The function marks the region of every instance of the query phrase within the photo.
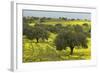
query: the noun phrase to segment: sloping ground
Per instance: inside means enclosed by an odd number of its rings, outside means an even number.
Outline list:
[[[77,48],[77,46],[74,50],[74,54],[72,56],[68,55],[70,54],[70,50],[67,46],[66,50],[58,51],[57,51],[55,46],[54,45],[52,40],[55,38],[55,35],[53,34],[52,33],[48,41],[43,42],[41,41],[38,43],[36,43],[36,42],[34,39],[32,45],[29,40],[25,38],[24,37],[23,48],[23,62],[33,62],[48,61],[57,61],[72,60],[86,60],[91,58],[91,50],[90,47],[91,49],[90,45],[91,47],[90,38],[88,41],[88,48]]]

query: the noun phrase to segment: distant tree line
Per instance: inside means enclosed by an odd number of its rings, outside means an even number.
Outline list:
[[[38,20],[40,21],[38,22],[45,22],[47,20],[60,20],[71,21],[78,20],[79,21],[80,20],[89,21],[91,20],[85,19],[80,19],[76,18],[78,19],[72,18],[62,17],[56,18],[44,17],[36,17],[30,16],[32,17],[28,16],[30,17],[23,17],[23,21],[30,23],[34,22]]]

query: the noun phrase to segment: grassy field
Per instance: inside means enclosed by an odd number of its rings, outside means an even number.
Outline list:
[[[84,49],[85,48],[80,48],[79,50],[77,46],[74,50],[74,54],[72,56],[68,55],[71,53],[70,52],[69,48],[66,48],[66,50],[58,51],[56,49],[52,42],[48,42],[48,41],[43,43],[39,42],[41,43],[35,43],[34,44],[35,40],[33,40],[34,42],[33,41],[32,46],[29,40],[28,39],[24,39],[23,52],[23,62],[33,62],[48,61],[55,61],[70,60],[85,60],[90,59],[91,52],[90,48],[91,48],[90,45],[90,40],[88,41],[88,45],[89,47]]]
[[[81,25],[85,23],[89,24],[90,26],[91,22],[90,21],[80,20],[82,21],[78,20],[73,20],[75,21],[68,20],[70,21],[61,20],[57,21],[59,20],[54,21],[48,20],[49,21],[41,22],[41,24],[51,25],[60,24],[64,25],[62,26],[71,25],[77,25],[75,24]],[[35,21],[34,23],[28,24],[34,26],[35,25]],[[36,22],[37,22],[37,21],[36,20]]]
[[[68,20],[70,21],[61,20],[63,21],[49,21],[42,23],[45,24],[49,24],[47,25],[53,24],[54,25],[60,23],[58,24],[63,24],[65,26],[69,24],[70,25],[76,25],[77,24],[81,25],[85,22],[85,23],[90,24],[90,22],[89,21],[83,21],[85,20],[81,21],[77,20],[72,21]]]
[[[39,40],[38,44],[36,39],[29,40],[26,36],[27,35],[23,35],[23,62],[25,63],[32,62],[36,62],[51,61],[57,61],[72,60],[87,60],[91,59],[91,37],[87,37],[88,43],[87,42],[88,48],[76,47],[75,45],[73,55],[70,55],[70,48],[68,47],[67,46],[65,50],[60,50],[62,51],[57,50],[55,45],[54,43],[54,39],[55,41],[56,37],[58,34],[50,32],[48,33],[50,34],[48,40],[44,40],[40,39]],[[90,33],[88,30],[91,28],[91,21],[85,20],[69,20],[55,19],[51,18],[53,19],[48,20],[50,19],[46,19],[45,21],[39,22],[37,18],[37,21],[36,19],[34,20],[30,23],[28,23],[29,26],[34,27],[35,24],[38,23],[44,24],[47,25],[51,25],[55,26],[57,24],[62,24],[63,27],[64,25],[64,27],[68,25],[79,25],[83,27],[84,22],[85,23],[89,25],[84,27],[84,31],[86,32],[88,31]],[[25,21],[26,23],[26,20]]]
[[[31,41],[24,36],[23,37],[23,61],[24,63],[29,62],[33,62],[48,61],[56,61],[71,60],[86,60],[91,59],[91,38],[87,38],[88,40],[88,48],[76,47],[75,47],[73,55],[69,55],[70,53],[70,51],[69,47],[66,47],[66,50],[64,50],[60,51],[56,50],[56,48],[53,42],[53,41],[57,35],[58,34],[50,33],[49,39],[43,42],[43,40],[40,40],[39,44],[38,42],[37,44],[35,39]],[[54,25],[60,23],[64,25],[62,26],[71,25],[77,25],[75,24],[82,25],[84,23],[88,23],[90,26],[91,22],[89,21],[80,21],[77,20],[73,21],[48,21],[42,22],[42,24],[51,25],[51,24]],[[28,25],[34,26],[35,24],[36,23],[32,23]]]

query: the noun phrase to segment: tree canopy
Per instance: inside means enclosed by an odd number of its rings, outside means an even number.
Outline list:
[[[62,50],[67,48],[65,47],[69,47],[71,51],[70,53],[72,56],[73,52],[74,47],[77,47],[75,46],[80,47],[86,47],[84,48],[88,47],[87,44],[87,39],[85,34],[81,32],[77,32],[68,30],[69,31],[64,31],[58,34],[58,35],[55,40],[55,45],[57,50]]]
[[[24,34],[25,34],[27,38],[31,40],[36,39],[37,43],[39,42],[39,39],[46,40],[44,39],[48,40],[49,34],[49,33],[45,28],[38,25],[37,26],[31,27],[32,26],[27,26],[27,28],[24,28]]]

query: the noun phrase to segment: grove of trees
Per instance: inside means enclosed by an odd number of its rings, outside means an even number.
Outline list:
[[[59,51],[66,50],[68,47],[70,50],[70,54],[68,55],[73,55],[74,51],[74,48],[77,47],[78,47],[79,50],[81,46],[81,48],[88,48],[88,44],[87,46],[88,41],[87,38],[90,38],[91,33],[90,29],[91,31],[91,29],[87,23],[85,23],[82,25],[77,25],[79,24],[73,25],[69,25],[63,26],[63,22],[62,24],[60,23],[53,25],[52,24],[50,25],[43,24],[42,22],[46,22],[44,21],[49,19],[52,20],[52,18],[48,18],[46,19],[45,17],[40,19],[36,17],[34,17],[27,19],[24,17],[23,20],[23,36],[24,36],[31,41],[32,44],[33,40],[35,40],[37,44],[42,42],[39,41],[42,40],[43,42],[47,40],[47,42],[49,38],[51,33],[56,34],[56,36],[52,43],[53,43],[54,47],[56,47],[56,50]],[[34,26],[30,26],[29,24],[35,22],[35,20],[39,20],[39,22],[34,24]],[[68,22],[68,19],[66,18],[62,18],[64,17],[58,19],[67,20]],[[73,19],[72,19],[73,21],[75,20]]]

